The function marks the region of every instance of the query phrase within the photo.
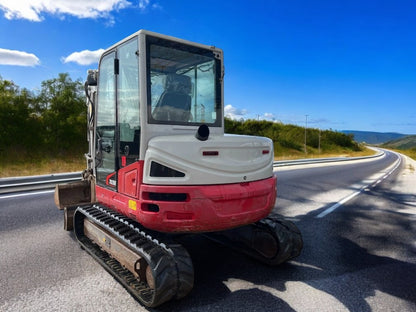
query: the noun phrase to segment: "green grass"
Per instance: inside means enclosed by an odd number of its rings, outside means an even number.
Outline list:
[[[81,171],[85,169],[86,165],[86,161],[83,154],[77,155],[62,155],[58,157],[52,156],[24,155],[17,153],[10,153],[7,155],[0,155],[0,178],[9,177],[25,176],[49,174]]]
[[[410,150],[403,151],[401,152],[405,154],[414,160],[416,160],[416,150],[414,149]]]

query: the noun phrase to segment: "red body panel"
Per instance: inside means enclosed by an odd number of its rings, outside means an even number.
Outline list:
[[[274,207],[276,196],[276,176],[258,181],[233,184],[198,186],[161,186],[141,184],[143,163],[139,162],[119,170],[119,193],[97,185],[96,190],[97,200],[127,216],[136,220],[144,226],[151,229],[163,232],[204,232],[228,229],[255,222],[267,216]]]

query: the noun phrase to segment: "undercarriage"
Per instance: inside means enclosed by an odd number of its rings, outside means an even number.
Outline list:
[[[185,248],[175,241],[174,236],[145,229],[137,222],[108,208],[101,204],[87,204],[78,206],[67,207],[65,211],[66,229],[71,229],[71,221],[76,238],[81,246],[126,288],[133,297],[148,307],[155,307],[173,299],[179,299],[184,297],[193,289],[194,275],[192,260]],[[276,265],[289,260],[299,255],[303,245],[301,234],[295,225],[279,216],[273,215],[252,224],[225,231],[202,234],[206,237],[269,265]]]

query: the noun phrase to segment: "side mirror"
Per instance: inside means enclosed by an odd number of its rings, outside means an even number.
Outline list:
[[[98,70],[94,69],[89,69],[87,72],[87,76],[86,85],[91,86],[97,86]]]

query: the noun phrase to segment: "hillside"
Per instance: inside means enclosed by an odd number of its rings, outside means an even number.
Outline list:
[[[389,141],[383,144],[384,147],[388,147],[391,148],[404,150],[409,149],[416,148],[416,135],[410,135],[401,138]]]
[[[406,136],[405,134],[395,133],[385,133],[377,132],[363,131],[347,130],[343,130],[340,132],[347,134],[351,134],[354,136],[354,140],[358,142],[364,142],[370,144],[381,144],[390,141],[402,138]]]
[[[254,120],[238,121],[225,118],[225,132],[232,134],[254,135],[268,137],[274,141],[275,157],[302,156],[306,154],[310,157],[324,153],[337,155],[346,154],[364,150],[361,146],[353,140],[351,135],[329,130],[322,130],[311,128],[306,129],[306,152],[305,149],[305,128],[299,126],[287,124],[277,123],[269,121],[260,121]]]

